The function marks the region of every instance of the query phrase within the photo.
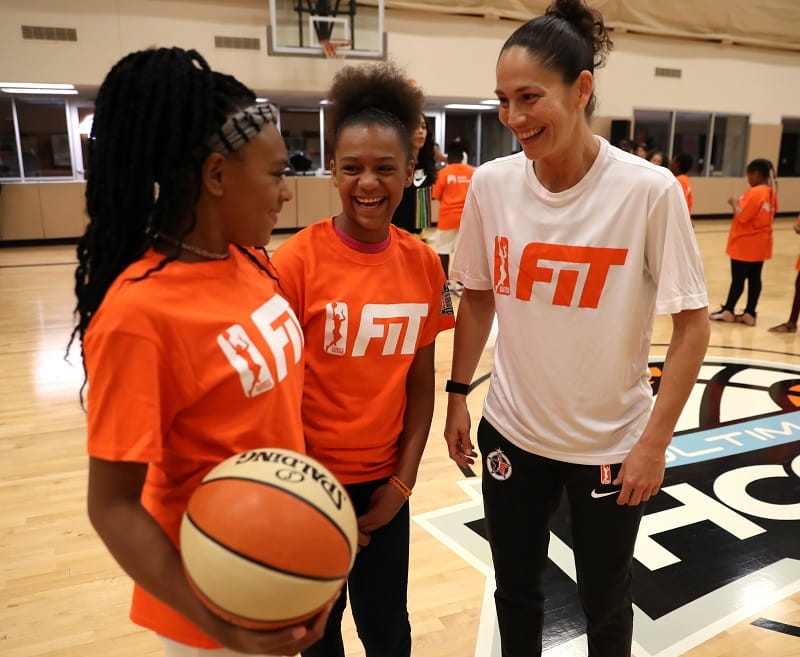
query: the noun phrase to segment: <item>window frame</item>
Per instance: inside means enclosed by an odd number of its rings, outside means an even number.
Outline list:
[[[703,159],[702,169],[694,173],[701,177],[717,177],[720,175],[712,171],[712,158],[715,133],[718,117],[731,118],[741,118],[745,120],[744,137],[745,142],[742,150],[741,161],[737,162],[732,165],[726,161],[724,151],[722,156],[723,171],[727,168],[744,172],[747,154],[747,150],[750,134],[750,115],[725,112],[717,112],[702,110],[686,110],[638,107],[633,109],[633,117],[631,129],[633,135],[636,135],[637,113],[667,113],[669,117],[669,128],[667,142],[664,147],[669,162],[676,154],[675,144],[680,115],[693,116],[708,116],[705,135],[705,142],[702,155]],[[720,137],[724,137],[726,133],[721,133]]]
[[[20,127],[20,115],[17,101],[29,99],[23,94],[15,94],[7,96],[11,102],[11,111],[19,175],[15,176],[0,176],[0,183],[41,183],[75,181],[84,181],[84,165],[80,143],[79,127],[77,119],[78,111],[78,106],[86,106],[87,102],[64,97],[59,95],[36,97],[35,100],[42,102],[48,101],[55,105],[63,103],[63,108],[65,120],[65,129],[68,141],[68,150],[70,161],[70,174],[53,176],[35,176],[27,174],[24,164],[22,148],[22,137]]]

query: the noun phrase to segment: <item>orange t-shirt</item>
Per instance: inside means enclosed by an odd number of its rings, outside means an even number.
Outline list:
[[[762,184],[750,187],[739,199],[734,214],[730,229],[726,252],[732,259],[747,262],[762,262],[771,258],[773,245],[772,226],[774,215],[777,210],[777,199],[774,189],[767,185]]]
[[[693,194],[690,182],[688,175],[684,174],[680,174],[676,176],[676,178],[680,184],[683,190],[684,196],[685,197],[690,215],[692,210],[693,204]]]
[[[192,492],[211,468],[228,457],[251,448],[274,446],[305,452],[302,431],[303,338],[297,318],[268,275],[232,246],[227,260],[192,263],[174,261],[140,281],[130,281],[157,266],[164,257],[151,250],[125,270],[111,286],[89,326],[83,345],[88,376],[88,454],[99,459],[150,464],[140,500],[177,547],[181,518]],[[220,646],[175,611],[135,584],[131,620],[173,640],[196,647],[215,648]]]
[[[464,205],[471,180],[475,170],[472,166],[460,163],[447,165],[438,172],[432,193],[434,199],[440,200],[438,226],[439,230],[450,230],[459,228]]]
[[[278,248],[272,258],[281,286],[300,320],[305,336],[306,377],[303,395],[303,417],[308,453],[327,465],[344,484],[375,480],[395,473],[406,402],[406,379],[418,348],[432,343],[440,331],[454,327],[454,315],[440,260],[431,248],[403,230],[390,225],[390,243],[381,253],[364,253],[344,244],[335,231],[331,218],[306,227]]]

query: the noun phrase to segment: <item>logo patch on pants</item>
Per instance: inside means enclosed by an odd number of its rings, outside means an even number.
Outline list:
[[[499,448],[487,454],[486,461],[486,465],[490,475],[497,480],[503,481],[509,479],[512,473],[512,464],[506,455]]]

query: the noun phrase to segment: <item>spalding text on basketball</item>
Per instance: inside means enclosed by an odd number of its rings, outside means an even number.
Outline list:
[[[342,508],[345,493],[338,483],[330,477],[328,473],[320,470],[313,464],[290,455],[280,452],[263,449],[259,450],[251,450],[240,454],[236,461],[236,465],[256,461],[279,463],[307,476],[319,484],[322,489],[338,510]]]

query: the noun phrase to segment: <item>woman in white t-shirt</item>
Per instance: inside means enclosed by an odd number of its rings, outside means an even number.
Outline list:
[[[602,64],[611,45],[600,14],[580,0],[556,0],[546,14],[523,24],[504,44],[496,67],[500,119],[518,138],[523,152],[486,163],[476,171],[465,206],[451,276],[465,284],[457,320],[445,435],[451,458],[465,468],[477,458],[470,436],[470,419],[465,398],[496,314],[498,331],[493,370],[477,438],[484,462],[483,495],[497,586],[495,597],[504,657],[540,655],[543,619],[542,574],[547,562],[548,522],[564,491],[568,499],[579,592],[587,618],[589,655],[630,656],[632,629],[630,575],[634,543],[645,502],[659,490],[665,472],[665,450],[696,377],[708,342],[707,295],[701,261],[680,186],[669,171],[614,147],[591,133],[588,120],[594,107],[594,67]],[[656,403],[652,401],[648,362],[654,314],[671,314],[673,332]]]

